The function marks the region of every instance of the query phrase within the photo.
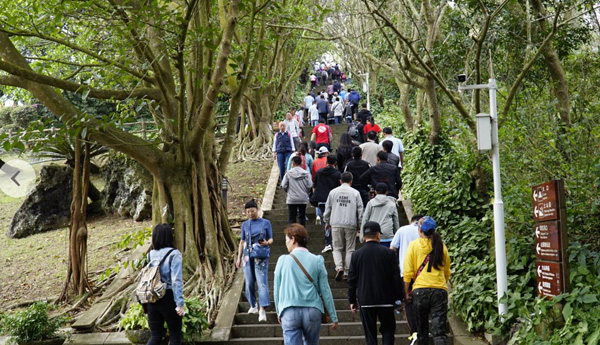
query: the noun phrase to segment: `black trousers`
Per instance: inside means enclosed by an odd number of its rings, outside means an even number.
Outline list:
[[[288,223],[290,224],[295,223],[299,223],[304,226],[305,226],[306,220],[306,209],[307,205],[305,204],[288,204],[289,215],[288,219]],[[298,222],[296,222],[298,216]]]
[[[412,294],[414,311],[416,315],[418,335],[418,345],[429,345],[429,331],[431,331],[435,345],[447,345],[448,343],[446,332],[448,303],[448,295],[446,290],[434,288],[422,288],[413,290]],[[429,318],[431,315],[431,329],[429,330]]]
[[[366,344],[369,345],[377,345],[377,319],[379,319],[380,325],[379,331],[382,335],[382,345],[394,345],[394,338],[396,323],[394,312],[394,308],[391,306],[389,307],[360,307],[360,314],[361,320],[365,334]]]
[[[167,289],[165,296],[156,302],[148,304],[148,319],[151,332],[151,337],[147,344],[148,345],[160,345],[165,333],[164,324],[166,321],[169,332],[169,345],[182,345],[182,318],[177,313],[173,293],[171,289]]]

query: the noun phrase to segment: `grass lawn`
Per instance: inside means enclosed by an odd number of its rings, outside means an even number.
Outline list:
[[[20,302],[48,297],[55,297],[61,292],[66,275],[68,255],[68,228],[61,229],[34,235],[23,239],[10,239],[5,235],[13,215],[20,206],[23,200],[9,197],[0,192],[0,274],[3,282],[0,286],[0,313],[9,306]],[[109,268],[128,255],[128,251],[121,251],[114,246],[122,237],[152,225],[150,221],[138,222],[112,215],[88,219],[88,270],[91,279]],[[273,162],[269,161],[236,163],[230,165],[227,175],[230,182],[228,197],[228,211],[232,224],[245,219],[243,208],[245,202],[251,198],[256,198],[259,203],[263,195]],[[103,188],[96,177],[93,182],[99,188]]]

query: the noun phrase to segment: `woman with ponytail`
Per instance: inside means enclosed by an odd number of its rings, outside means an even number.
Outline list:
[[[429,344],[429,333],[432,334],[435,345],[448,344],[446,333],[448,302],[447,284],[450,277],[450,260],[447,249],[440,236],[436,231],[436,221],[428,216],[424,216],[419,222],[419,238],[409,244],[404,263],[404,281],[405,303],[413,303],[413,307],[417,321],[418,345]],[[431,330],[429,330],[429,320],[431,316]]]

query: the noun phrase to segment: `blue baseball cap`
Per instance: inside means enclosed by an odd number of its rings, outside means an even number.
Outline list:
[[[420,230],[424,232],[425,234],[429,234],[434,232],[437,226],[436,221],[432,218],[430,216],[426,216],[422,218],[422,222],[420,226]]]

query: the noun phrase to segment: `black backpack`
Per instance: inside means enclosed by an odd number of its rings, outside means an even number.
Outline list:
[[[349,126],[348,130],[348,134],[354,139],[359,139],[360,135],[358,127],[356,123],[351,123]]]

